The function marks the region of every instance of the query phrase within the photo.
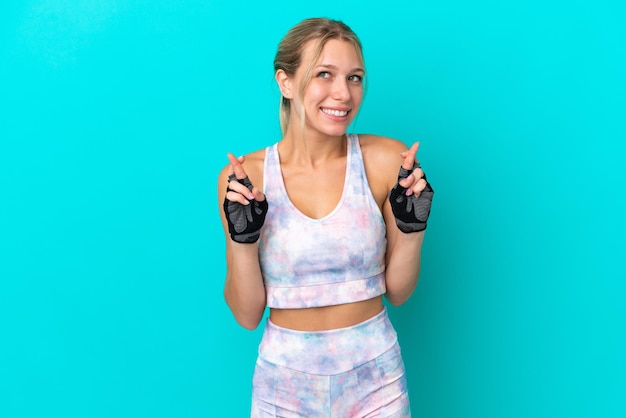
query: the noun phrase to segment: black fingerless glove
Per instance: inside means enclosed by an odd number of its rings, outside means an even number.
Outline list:
[[[268,209],[267,199],[260,201],[252,199],[248,205],[245,205],[225,199],[223,205],[230,235],[233,241],[240,243],[254,243],[259,239],[262,226],[264,222]],[[236,179],[235,175],[230,175],[229,181],[235,180],[244,185],[251,191],[253,186],[248,177],[241,179]],[[227,187],[227,191],[232,190]]]
[[[412,173],[415,168],[420,168],[420,164],[416,162],[412,170],[407,170],[401,166],[398,178],[398,182],[390,192],[389,197],[393,213],[395,217],[397,226],[402,232],[406,233],[422,231],[426,229],[434,191],[427,181],[425,189],[417,197],[414,193],[408,196],[405,193],[407,189],[400,185],[399,181],[406,178]],[[423,179],[426,180],[425,174]]]

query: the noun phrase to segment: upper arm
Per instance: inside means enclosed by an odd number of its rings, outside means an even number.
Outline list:
[[[409,148],[402,142],[395,139],[380,136],[364,135],[361,141],[365,168],[371,190],[384,216],[385,214],[385,207],[388,203],[388,194],[396,183],[398,178],[398,173],[403,160],[401,153]]]
[[[397,241],[397,237],[401,232],[396,225],[395,220],[388,197],[389,193],[398,181],[398,173],[403,161],[401,154],[409,148],[406,144],[401,141],[394,139],[385,137],[366,135],[362,141],[362,146],[366,170],[371,190],[381,210],[386,225],[387,239],[387,258],[393,253],[393,249]]]

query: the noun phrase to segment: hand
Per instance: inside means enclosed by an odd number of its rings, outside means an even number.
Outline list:
[[[228,156],[230,163],[227,191],[223,205],[230,235],[232,240],[239,243],[254,243],[259,239],[261,228],[264,222],[268,209],[268,203],[263,193],[252,185],[242,165],[246,157],[241,157],[237,158],[229,152]]]
[[[394,216],[398,227],[402,232],[406,233],[422,231],[426,229],[434,191],[427,181],[424,173],[416,159],[416,154],[419,147],[419,143],[414,143],[409,150],[405,151],[401,155],[404,160],[401,166],[398,177],[398,181],[389,194],[389,198]]]

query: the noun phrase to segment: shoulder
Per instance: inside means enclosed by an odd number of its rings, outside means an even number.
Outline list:
[[[379,205],[382,208],[389,192],[397,181],[398,172],[403,160],[401,153],[409,149],[402,141],[384,136],[365,134],[359,134],[359,140],[363,157],[363,161],[369,184],[373,194]]]
[[[400,154],[408,149],[408,146],[400,140],[388,137],[368,134],[358,134],[365,165],[368,170],[383,170],[389,167],[397,172],[398,168],[402,163],[403,160]]]
[[[403,141],[396,139],[384,136],[369,134],[358,134],[360,145],[361,143],[361,148],[372,149],[376,152],[390,153],[394,153],[401,152],[409,148]]]

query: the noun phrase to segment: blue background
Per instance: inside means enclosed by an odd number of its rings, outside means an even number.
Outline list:
[[[0,417],[39,417],[243,417],[248,415],[251,376],[262,327],[251,332],[237,326],[223,300],[224,252],[215,181],[229,151],[242,155],[279,139],[278,92],[273,83],[272,61],[277,43],[289,27],[306,17],[323,16],[345,20],[362,37],[370,87],[354,130],[422,142],[419,155],[437,193],[423,251],[423,268],[419,286],[409,303],[390,310],[405,355],[414,415],[421,417],[622,417],[626,415],[626,307],[623,176],[626,106],[626,9],[624,1],[509,1],[263,2],[136,0],[8,0],[0,8]]]

